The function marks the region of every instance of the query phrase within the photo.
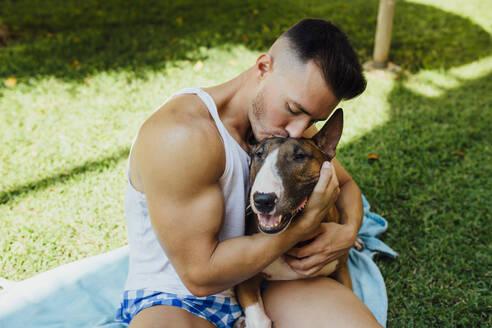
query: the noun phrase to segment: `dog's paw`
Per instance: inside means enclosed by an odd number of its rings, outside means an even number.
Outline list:
[[[363,241],[358,236],[354,244],[354,248],[355,247],[357,251],[361,251],[365,246]]]
[[[244,316],[239,317],[235,322],[234,321],[233,328],[245,328],[246,326],[246,321]]]
[[[249,306],[245,309],[245,314],[246,328],[272,328],[272,322],[268,316],[265,313],[257,302],[255,305]]]

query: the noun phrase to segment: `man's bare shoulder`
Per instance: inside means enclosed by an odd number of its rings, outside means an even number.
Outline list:
[[[133,150],[139,173],[144,183],[152,180],[152,184],[162,182],[170,186],[177,180],[181,180],[181,186],[185,189],[190,182],[197,185],[215,183],[223,173],[225,166],[225,153],[222,140],[213,120],[204,104],[195,95],[182,95],[172,99],[154,113],[150,118],[145,121],[140,130]]]

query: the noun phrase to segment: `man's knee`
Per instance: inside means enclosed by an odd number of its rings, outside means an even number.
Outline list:
[[[267,314],[274,322],[276,327],[380,327],[370,311],[358,298],[352,291],[334,280],[329,278],[316,278],[312,279],[283,282],[272,282],[268,284],[263,294],[263,298]]]

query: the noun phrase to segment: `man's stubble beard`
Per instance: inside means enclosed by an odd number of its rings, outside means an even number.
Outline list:
[[[251,125],[251,129],[254,137],[257,141],[261,141],[257,139],[262,137],[258,135],[258,129],[262,127],[264,127],[263,126],[262,122],[265,114],[264,97],[264,92],[263,87],[257,94],[253,100],[252,103],[252,109],[253,109],[252,113],[253,117],[250,121]]]
[[[253,113],[255,116],[255,118],[260,118],[264,113],[264,92],[263,87],[257,94],[253,100],[252,105],[253,109]]]

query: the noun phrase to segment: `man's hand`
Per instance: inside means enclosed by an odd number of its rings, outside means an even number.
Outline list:
[[[340,192],[339,184],[335,170],[335,167],[329,162],[324,162],[320,172],[320,177],[310,197],[302,215],[294,224],[301,229],[301,233],[303,234],[302,239],[313,234],[317,229],[324,218],[328,215],[331,208],[335,203]]]
[[[317,230],[305,240],[309,240],[314,238],[314,241],[305,246],[298,248],[295,247],[288,251],[284,257],[285,261],[290,265],[293,270],[303,275],[308,276],[320,270],[328,263],[346,254],[354,244],[357,237],[357,232],[352,226],[347,224],[343,225],[332,222],[325,222],[320,224]]]
[[[305,247],[293,248],[284,256],[287,263],[298,273],[308,276],[318,271],[331,261],[344,255],[354,244],[357,238],[357,233],[361,224],[363,215],[363,210],[361,194],[357,185],[350,176],[334,157],[331,163],[335,169],[333,173],[340,183],[340,189],[338,198],[336,202],[340,215],[340,224],[334,223],[322,223],[308,236],[302,239],[307,240],[316,239]]]

